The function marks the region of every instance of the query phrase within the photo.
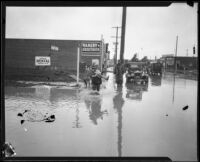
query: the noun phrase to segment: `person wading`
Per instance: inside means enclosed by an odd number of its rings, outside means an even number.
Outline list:
[[[94,65],[93,63],[92,68],[91,78],[92,82],[92,89],[95,90],[99,91],[100,90],[100,86],[102,83],[102,78],[106,80],[107,80],[110,78],[102,75],[101,76],[101,71],[99,69],[98,65]]]

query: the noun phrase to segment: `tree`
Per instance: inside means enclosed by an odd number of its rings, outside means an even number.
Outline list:
[[[131,60],[133,62],[138,62],[139,61],[137,57],[137,53],[135,53]]]
[[[148,60],[147,56],[145,56],[140,60],[143,62],[147,62]]]

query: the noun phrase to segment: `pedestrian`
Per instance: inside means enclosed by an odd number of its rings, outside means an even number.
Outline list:
[[[106,80],[107,80],[110,78],[102,75],[100,70],[99,69],[98,65],[93,64],[92,67],[91,77],[93,88],[94,91],[96,89],[98,92],[100,90],[100,86],[102,83],[102,78]]]
[[[86,89],[89,85],[90,87],[90,72],[91,74],[90,67],[88,66],[86,66],[85,71],[83,75],[83,80],[85,84]]]

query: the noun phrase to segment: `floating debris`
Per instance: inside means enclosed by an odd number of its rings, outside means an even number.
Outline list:
[[[168,116],[168,114],[165,115]]]
[[[183,106],[183,110],[187,110],[189,106],[188,105],[184,107]]]
[[[50,116],[43,121],[47,122],[51,122],[55,121],[55,115],[52,115]]]
[[[12,157],[16,155],[16,153],[13,146],[9,143],[7,142],[6,141],[2,148],[3,149],[2,152],[5,157]]]
[[[17,117],[18,116],[19,116],[23,118],[20,122],[22,125],[25,121],[34,122],[41,122],[39,121],[51,122],[55,121],[55,115],[54,115],[47,113],[45,115],[40,112],[41,111],[31,110],[26,110],[22,113],[18,113]]]

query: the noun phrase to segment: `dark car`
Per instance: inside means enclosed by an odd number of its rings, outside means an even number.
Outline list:
[[[129,69],[128,67],[128,71],[126,75],[126,82],[129,83],[134,83],[143,84],[147,84],[148,82],[148,75],[143,69],[143,67],[136,64],[130,64]]]
[[[154,63],[151,63],[150,68],[150,74],[153,75],[162,75],[162,64],[158,62]]]

